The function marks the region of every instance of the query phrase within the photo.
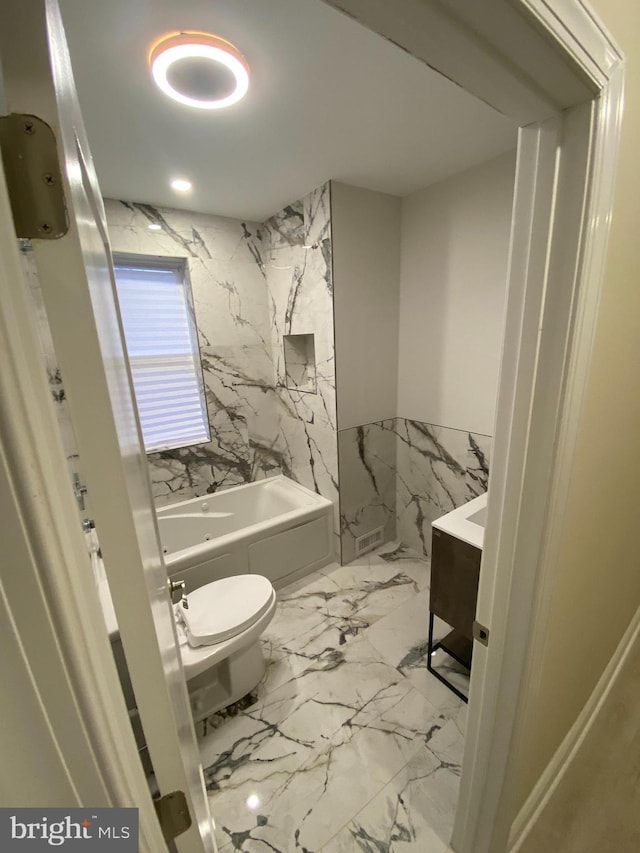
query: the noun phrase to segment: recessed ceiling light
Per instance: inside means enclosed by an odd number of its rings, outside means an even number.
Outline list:
[[[223,38],[209,33],[195,32],[180,32],[161,37],[152,47],[149,54],[149,62],[154,80],[163,92],[180,103],[200,109],[220,109],[236,103],[246,94],[249,84],[249,66],[235,46]]]
[[[157,230],[161,230],[162,226],[160,224],[156,223],[152,223],[148,225],[148,229],[156,231]]]
[[[186,192],[190,190],[192,186],[191,182],[185,179],[175,179],[171,181],[171,188],[179,192]]]

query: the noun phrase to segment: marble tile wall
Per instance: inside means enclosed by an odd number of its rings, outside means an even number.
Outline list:
[[[384,526],[386,539],[396,538],[426,556],[431,556],[431,522],[444,514],[487,490],[491,437],[400,418],[395,418],[377,423],[340,431],[338,439],[340,467],[341,545],[343,562],[348,562],[355,557],[355,539],[379,526]]]
[[[431,522],[442,515],[485,492],[488,486],[491,437],[474,433],[398,418],[395,427],[397,446],[397,476],[396,483],[397,537],[410,547],[429,557],[431,550]]]
[[[192,287],[212,441],[188,447],[148,455],[155,501],[160,505],[208,493],[223,487],[283,473],[337,502],[337,468],[329,184],[290,205],[263,224],[111,200],[105,202],[110,238],[114,252],[186,257]],[[283,338],[284,334],[313,334],[316,360],[316,393],[286,389]],[[149,224],[161,226],[150,231]]]
[[[338,448],[340,479],[340,521],[342,562],[347,563],[355,559],[355,539],[379,527],[384,527],[384,542],[396,539],[396,452],[395,418],[379,422],[338,431]]]
[[[79,472],[77,446],[61,372],[57,360],[46,311],[34,256],[29,241],[20,241],[21,256],[32,302],[41,349],[62,443],[71,476]]]
[[[272,355],[260,225],[220,217],[106,199],[105,207],[113,252],[186,258],[193,296],[211,433],[211,442],[148,455],[148,459],[155,501],[160,505],[212,492],[221,487],[242,483],[282,471],[285,467],[278,451],[277,403],[274,388]],[[151,224],[160,225],[159,230],[149,230]]]
[[[329,192],[328,183],[261,224],[106,200],[107,219],[114,252],[187,257],[195,307],[212,440],[204,444],[148,455],[155,500],[158,505],[205,494],[223,487],[282,473],[333,500],[335,509],[336,550],[345,564],[355,558],[355,538],[382,525],[385,541],[397,538],[420,553],[430,555],[430,522],[487,489],[491,437],[400,418],[396,418],[336,432],[336,409]],[[316,393],[287,388],[283,335],[313,334],[316,364]],[[34,266],[24,255],[37,313],[42,313],[47,369],[70,465],[75,457],[75,444],[60,374],[49,337]],[[160,224],[161,230],[148,230],[151,223]]]
[[[330,204],[330,186],[328,182],[299,201],[290,205],[266,222],[263,228],[264,265],[269,303],[269,314],[279,425],[278,449],[290,475],[297,481],[334,501],[336,538],[339,530],[336,409]],[[315,357],[315,392],[287,388],[283,335],[312,334]]]

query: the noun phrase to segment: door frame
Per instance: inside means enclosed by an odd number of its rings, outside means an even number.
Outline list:
[[[434,1],[398,0],[392,7],[383,0],[325,0],[406,49],[474,94],[517,119],[521,126],[512,236],[507,317],[497,411],[490,497],[477,619],[490,627],[490,646],[476,650],[462,784],[453,842],[459,853],[492,853],[505,849],[513,817],[503,787],[517,707],[526,687],[528,647],[545,623],[545,582],[555,566],[594,336],[612,205],[623,87],[623,56],[603,26],[581,0],[489,0],[457,4],[455,15]],[[85,615],[98,615],[97,595],[88,588],[82,537],[71,533],[78,521],[70,490],[42,479],[53,463],[61,473],[61,449],[46,432],[53,422],[48,391],[33,357],[26,360],[21,340],[14,334],[8,338],[8,358],[0,361],[0,387],[15,387],[17,396],[3,423],[0,446],[12,465],[16,516],[33,546],[31,570],[41,587],[49,577],[57,589],[46,601],[58,660],[78,694],[78,715],[97,754],[104,747],[99,728],[108,718],[113,739],[124,738],[123,704],[116,691],[100,690],[88,696],[88,671],[114,673],[109,651]],[[95,766],[95,779],[106,777],[114,799],[127,800],[134,792],[145,804],[149,794],[125,762],[124,747],[108,763]],[[4,303],[16,269],[0,265],[0,302],[17,327],[29,331],[26,305]],[[558,171],[558,142],[568,159],[574,151],[585,170],[566,179]],[[48,724],[70,771],[76,771],[74,750],[63,749],[64,733],[50,712]],[[571,178],[582,186],[579,207],[570,203]],[[41,706],[49,712],[53,698],[40,691]],[[25,671],[37,661],[23,649]],[[14,623],[17,638],[22,624],[16,615]]]
[[[31,246],[56,357],[62,370],[82,476],[90,492],[90,507],[100,538],[104,568],[135,700],[153,769],[155,785],[162,798],[182,791],[191,820],[171,845],[183,853],[202,853],[217,850],[190,706],[155,515],[148,472],[120,320],[103,207],[75,91],[68,51],[57,0],[7,0],[0,46],[2,53],[2,113],[33,114],[48,123],[55,137],[68,223],[67,233],[57,239],[34,239]],[[76,530],[70,541],[66,577],[52,566],[42,565],[42,583],[60,592],[48,602],[53,612],[77,594],[96,599],[96,589],[79,523],[78,509],[73,503],[69,472],[59,465],[57,478],[42,478],[40,491],[50,483],[66,495],[66,505],[50,507],[57,515],[54,530]],[[107,637],[101,615],[60,639],[72,654],[88,655],[92,633]],[[38,312],[16,298],[12,306],[26,331],[37,319]],[[7,309],[13,292],[27,292],[24,273],[17,264],[7,284]],[[150,793],[138,791],[135,800],[126,786],[119,793],[129,805],[150,805]],[[28,538],[48,555],[56,540],[39,543],[46,531],[34,527]],[[10,215],[2,238],[17,252],[16,234]],[[38,371],[36,354],[43,358],[37,336],[32,335],[32,370]],[[45,391],[44,408],[53,404],[48,389],[34,379],[26,384]],[[18,445],[28,467],[28,453],[39,454],[40,447]],[[34,404],[21,409],[21,415],[36,418],[40,408]],[[116,707],[123,704],[124,698],[118,683],[112,694]],[[86,806],[93,802],[85,786],[78,788]],[[88,715],[85,726],[96,730],[99,724]],[[101,673],[106,663],[95,658],[95,672]],[[55,457],[59,448],[47,441],[44,445]],[[10,358],[18,358],[15,349],[22,339],[14,340]],[[36,319],[16,313],[30,308]],[[153,849],[165,849],[165,843],[156,839]]]
[[[446,5],[422,0],[397,0],[392,9],[382,0],[324,0],[391,41],[518,122],[520,126],[511,237],[505,329],[496,412],[489,497],[476,619],[491,630],[488,648],[475,643],[462,779],[452,845],[460,853],[495,853],[506,849],[515,814],[505,784],[515,722],[534,676],[529,667],[530,652],[543,637],[550,603],[549,591],[556,568],[595,333],[611,214],[623,99],[624,57],[604,26],[582,0],[489,0]]]

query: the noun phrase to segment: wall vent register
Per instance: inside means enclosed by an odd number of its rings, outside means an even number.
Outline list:
[[[118,298],[146,453],[205,443],[210,437],[195,319],[185,261],[178,259],[115,254],[114,261]]]
[[[359,556],[367,552],[372,550],[383,542],[384,536],[384,527],[378,527],[371,531],[356,538],[355,543],[355,555]]]

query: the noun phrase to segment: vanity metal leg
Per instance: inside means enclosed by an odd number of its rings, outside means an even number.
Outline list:
[[[433,640],[434,612],[429,612],[429,625],[427,649],[427,668],[429,672],[452,691],[456,695],[466,703],[468,703],[468,697],[438,672],[435,669],[431,664],[432,654],[436,651],[441,648],[454,659],[463,665],[466,665],[455,655],[453,655],[438,642],[434,645]]]

